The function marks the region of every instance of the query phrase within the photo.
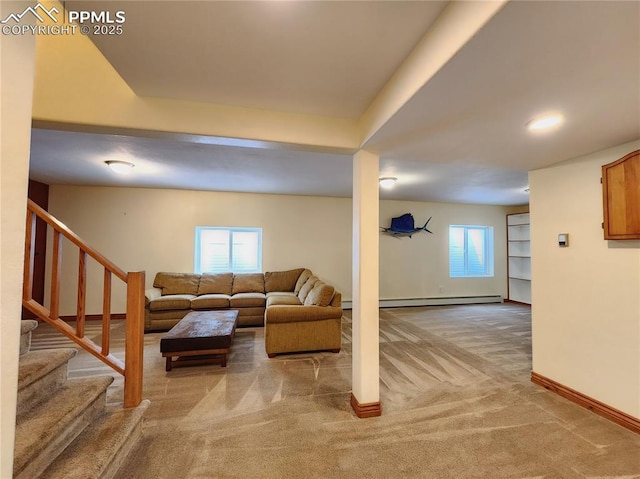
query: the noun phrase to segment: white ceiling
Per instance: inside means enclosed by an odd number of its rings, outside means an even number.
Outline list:
[[[365,145],[381,153],[381,174],[400,178],[395,190],[380,192],[383,199],[462,202],[509,205],[526,203],[527,171],[640,138],[640,2],[510,2],[397,113]],[[137,94],[357,119],[444,8],[445,2],[158,2],[153,10],[144,2],[109,2],[109,8],[126,10],[126,34],[121,37],[99,37],[95,41],[100,50]],[[131,136],[33,129],[31,178],[51,184],[115,185],[338,196],[351,196],[351,156],[345,154],[230,146],[182,135],[153,135]],[[543,135],[531,135],[524,126],[532,116],[550,110],[562,112],[567,120],[560,130]],[[137,164],[132,174],[123,178],[107,171],[102,161],[122,155]]]

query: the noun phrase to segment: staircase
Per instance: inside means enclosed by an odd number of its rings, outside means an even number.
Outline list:
[[[124,460],[141,436],[143,415],[150,402],[144,399],[137,407],[124,409],[120,406],[112,407],[106,405],[106,391],[114,379],[110,376],[75,379],[67,379],[68,361],[76,355],[76,349],[58,349],[30,351],[31,331],[37,327],[37,321],[27,320],[22,322],[20,349],[14,469],[14,479],[52,478],[98,479],[115,477]]]

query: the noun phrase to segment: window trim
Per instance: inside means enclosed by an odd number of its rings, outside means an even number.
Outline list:
[[[495,256],[494,233],[494,227],[489,225],[467,225],[455,224],[449,226],[448,250],[449,256],[449,277],[453,279],[458,278],[491,278],[495,277]],[[485,274],[470,274],[468,266],[469,260],[467,244],[468,244],[468,236],[469,230],[480,230],[484,232],[484,243],[483,254],[485,265]],[[451,252],[451,228],[464,228],[464,250],[463,254],[464,268],[463,274],[453,274],[451,264],[452,257]]]
[[[243,273],[262,273],[262,228],[254,227],[233,227],[211,226],[195,226],[195,233],[194,270],[195,274],[200,274],[207,273],[214,274],[226,272]],[[220,230],[229,231],[230,235],[229,250],[228,254],[230,269],[223,271],[207,271],[203,272],[200,268],[201,258],[201,231]],[[233,234],[239,232],[250,232],[257,233],[257,268],[250,271],[234,271],[232,267],[233,253]]]

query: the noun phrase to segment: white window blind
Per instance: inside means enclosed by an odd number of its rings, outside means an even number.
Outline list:
[[[494,273],[493,244],[493,227],[485,226],[451,225],[449,228],[449,251],[450,277],[492,277]]]
[[[196,227],[195,256],[195,273],[216,273],[225,272],[248,273],[261,272],[261,251],[262,247],[261,240],[262,229],[258,228],[233,228],[211,227]]]

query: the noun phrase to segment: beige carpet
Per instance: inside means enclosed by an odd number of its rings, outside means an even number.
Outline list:
[[[152,401],[146,415],[143,439],[122,470],[119,478],[438,478],[640,478],[640,437],[529,382],[531,363],[530,308],[509,304],[447,307],[404,308],[381,310],[380,335],[381,397],[384,412],[380,418],[357,419],[349,406],[351,375],[351,324],[348,313],[343,321],[343,350],[340,354],[322,353],[279,356],[270,360],[264,352],[262,328],[238,329],[227,367],[211,366],[180,368],[166,374],[158,346],[162,333],[146,334],[144,396]],[[72,376],[94,375],[105,369],[86,353],[81,353],[71,362]],[[122,380],[117,378],[109,397],[111,402],[122,401]],[[122,325],[114,324],[114,351],[122,347]],[[34,336],[34,344],[47,330],[42,325]]]

